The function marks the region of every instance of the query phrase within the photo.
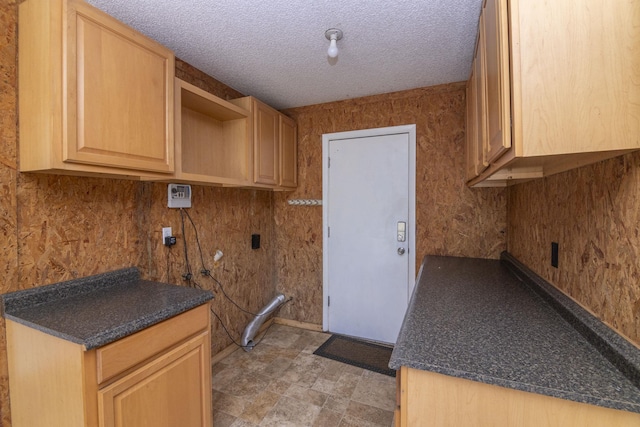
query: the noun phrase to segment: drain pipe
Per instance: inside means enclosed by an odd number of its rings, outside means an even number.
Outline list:
[[[246,352],[251,351],[256,345],[253,341],[259,329],[265,321],[270,313],[271,313],[285,302],[285,294],[279,293],[260,310],[246,327],[241,338],[241,344]]]

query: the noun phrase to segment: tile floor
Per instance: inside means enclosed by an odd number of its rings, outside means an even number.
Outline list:
[[[383,426],[388,427],[393,425],[393,410],[395,406],[395,378],[373,372],[314,355],[313,352],[331,335],[275,324],[270,329],[261,343],[249,353],[239,349],[212,367],[214,427],[292,426],[345,427]]]

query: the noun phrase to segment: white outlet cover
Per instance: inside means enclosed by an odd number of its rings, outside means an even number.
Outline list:
[[[163,227],[162,230],[162,240],[164,243],[164,239],[167,237],[171,237],[172,235],[172,228],[170,227]]]

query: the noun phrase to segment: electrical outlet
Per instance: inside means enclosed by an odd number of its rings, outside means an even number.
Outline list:
[[[260,247],[260,234],[252,234],[251,237],[251,248],[254,249],[259,249]]]
[[[161,241],[163,245],[166,245],[166,238],[171,237],[172,237],[172,228],[170,227],[163,227],[162,230],[162,239]]]
[[[559,246],[557,242],[552,242],[551,247],[551,263],[552,267],[557,268],[558,268],[559,248]]]

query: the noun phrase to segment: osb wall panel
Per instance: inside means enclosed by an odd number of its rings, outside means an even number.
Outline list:
[[[273,264],[274,245],[273,228],[272,194],[265,191],[245,190],[200,186],[192,186],[192,208],[185,210],[193,222],[184,214],[182,218],[178,209],[166,208],[167,190],[166,184],[148,184],[144,185],[144,205],[142,217],[147,225],[144,246],[148,252],[148,263],[141,267],[151,279],[180,285],[197,287],[214,291],[215,297],[211,307],[222,320],[235,340],[239,341],[244,328],[253,317],[237,308],[225,297],[218,284],[210,278],[202,275],[203,264],[220,283],[228,296],[244,309],[255,313],[274,295]],[[212,355],[232,344],[216,317],[212,318]],[[170,249],[162,245],[161,228],[171,226],[178,243]],[[251,234],[259,234],[261,238],[261,249],[251,249]],[[217,249],[224,253],[223,259],[214,264],[213,258]],[[182,276],[190,270],[194,278],[189,284]],[[185,258],[184,244],[185,240],[187,245],[188,265]],[[196,231],[202,252],[202,260],[196,237]],[[184,217],[184,232],[181,230]]]
[[[141,265],[146,254],[142,249],[138,218],[140,214],[138,195],[138,183],[124,180],[93,178],[83,178],[38,174],[20,174],[18,192],[20,281],[17,288],[27,288],[99,273],[119,268]]]
[[[11,285],[18,282],[16,187],[16,178],[17,106],[17,7],[14,1],[0,1],[0,235],[3,239],[0,245],[0,293],[7,292]],[[0,317],[0,426],[10,426],[10,415],[8,381],[8,371],[6,353],[6,340],[4,324],[4,318]]]
[[[283,309],[283,316],[306,322],[322,324],[322,207],[288,206],[286,199],[308,198],[322,199],[322,134],[327,133],[410,124],[416,124],[417,139],[416,168],[416,261],[418,265],[426,254],[497,258],[506,245],[506,191],[502,189],[469,189],[465,185],[465,95],[463,82],[292,109],[283,112],[296,120],[298,128],[298,145],[299,188],[293,192],[274,195],[274,208],[277,239],[276,269],[279,290],[294,297],[293,303]]]
[[[508,190],[508,250],[531,269],[572,297],[605,322],[640,346],[640,155],[635,153],[605,161],[544,179],[514,186]],[[550,264],[551,242],[559,242],[559,268],[553,268]]]
[[[6,292],[9,283],[17,283],[17,247],[16,178],[17,113],[16,109],[17,97],[17,67],[16,59],[17,49],[16,26],[16,5],[12,2],[0,2],[0,147],[0,234],[3,238],[3,242],[0,246],[0,270],[3,278],[0,282],[0,293]]]
[[[175,69],[176,77],[188,82],[225,100],[233,99],[245,96],[244,95],[230,87],[214,79],[203,72],[178,58],[176,58],[176,64]]]

